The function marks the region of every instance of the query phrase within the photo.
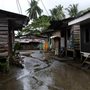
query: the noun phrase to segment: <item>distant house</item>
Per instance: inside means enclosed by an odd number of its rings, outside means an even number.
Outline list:
[[[53,21],[49,22],[52,24],[49,26],[49,29],[52,29],[54,31],[51,33],[51,37],[50,35],[52,49],[56,50],[55,51],[55,55],[61,55],[61,51],[63,47],[65,51],[66,51],[67,47],[67,42],[66,44],[67,40],[67,36],[66,38],[67,30],[71,28],[68,27],[68,22],[74,18],[68,18],[66,19],[65,19],[57,21]],[[66,52],[65,52],[65,53],[66,53]]]
[[[90,11],[87,11],[87,12],[73,20],[68,23],[69,26],[73,26],[78,25],[78,26],[80,29],[79,28],[80,32],[80,36],[79,34],[80,38],[80,53],[84,53],[82,54],[87,53],[89,53],[85,55],[87,55],[90,54]],[[76,30],[75,33],[77,31],[77,27],[75,30]],[[78,38],[78,37],[79,36],[75,37]]]
[[[14,30],[18,30],[23,28],[21,27],[24,27],[28,22],[28,17],[23,15],[10,12],[2,10],[0,10],[0,57],[11,57],[12,55],[13,46],[14,40]]]
[[[22,37],[16,38],[15,37],[15,42],[18,42],[20,44],[21,50],[36,50],[40,49],[40,46],[43,42],[45,37],[41,35],[27,34],[25,35],[20,36]]]

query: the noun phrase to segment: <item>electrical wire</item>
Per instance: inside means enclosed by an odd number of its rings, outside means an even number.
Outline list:
[[[41,1],[41,2],[45,10],[46,11],[48,16],[49,16],[49,14],[42,0]]]
[[[17,8],[20,14],[22,14],[22,11],[21,6],[19,0],[16,0],[16,2]]]

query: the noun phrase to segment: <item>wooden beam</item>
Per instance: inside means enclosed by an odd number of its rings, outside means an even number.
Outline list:
[[[67,45],[68,35],[68,31],[66,29],[65,36],[65,56],[67,56]]]
[[[12,23],[9,19],[8,24],[9,28],[8,29],[8,52],[9,58],[12,57],[12,34],[13,26],[12,28]]]

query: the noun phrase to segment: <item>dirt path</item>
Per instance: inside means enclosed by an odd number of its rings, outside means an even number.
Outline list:
[[[37,52],[34,52],[33,54],[33,57],[30,56],[31,57],[27,56],[29,57],[25,56],[24,59],[23,57],[25,65],[24,69],[22,69],[14,67],[11,69],[11,73],[10,73],[6,75],[7,74],[0,75],[0,90],[90,90],[90,74],[83,71],[74,67],[68,65],[55,60],[49,60],[49,62],[48,63],[37,59],[42,57],[41,53]],[[35,58],[32,58],[34,57],[35,55]],[[40,54],[40,57],[39,56]]]

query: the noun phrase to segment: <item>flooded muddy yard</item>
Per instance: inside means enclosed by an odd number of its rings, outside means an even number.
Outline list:
[[[25,64],[23,69],[14,67],[12,67],[10,72],[7,74],[0,74],[0,90],[90,90],[90,73],[84,72],[84,71],[71,66],[66,64],[67,63],[61,63],[60,61],[52,60],[52,59],[48,61],[46,61],[40,60],[43,58],[43,54],[38,51],[32,53],[32,56],[24,56],[24,62]]]

